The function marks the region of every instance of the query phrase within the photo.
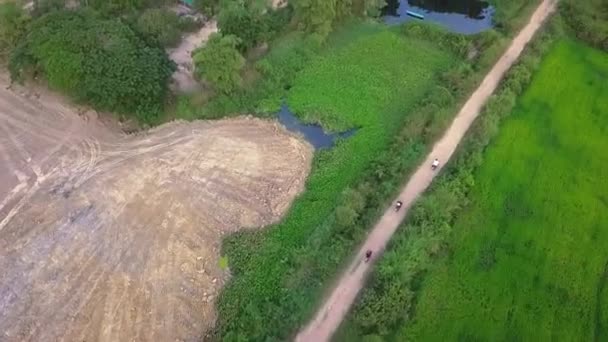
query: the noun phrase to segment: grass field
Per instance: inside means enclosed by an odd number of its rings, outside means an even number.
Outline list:
[[[395,335],[411,341],[593,341],[608,341],[608,249],[608,153],[608,55],[571,41],[560,41],[545,58],[530,87],[520,99],[511,117],[505,121],[497,138],[485,153],[484,162],[475,175],[475,185],[470,196],[471,202],[458,218],[453,229],[450,255],[442,259],[425,277],[411,322]]]
[[[342,239],[332,212],[341,200],[342,192],[360,178],[373,158],[383,151],[400,128],[412,107],[436,84],[438,75],[458,59],[446,51],[442,51],[426,42],[408,38],[375,24],[336,34],[330,48],[300,72],[288,94],[288,104],[306,120],[319,122],[329,129],[359,128],[357,133],[331,150],[318,153],[305,193],[297,200],[287,217],[281,224],[256,232],[236,235],[228,238],[224,246],[230,268],[235,276],[222,294],[218,306],[220,315],[219,332],[223,340],[243,338],[250,340],[283,340],[315,308],[313,298],[319,297],[323,282],[330,280],[339,265],[350,252],[356,239]]]

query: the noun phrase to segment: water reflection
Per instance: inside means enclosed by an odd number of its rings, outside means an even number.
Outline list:
[[[412,11],[424,15],[425,20],[443,25],[450,30],[455,32],[467,34],[477,33],[488,29],[492,27],[492,19],[493,9],[486,1],[474,0],[387,0],[387,5],[383,10],[384,19],[387,24],[399,24],[409,20],[415,20],[407,15],[405,11]]]
[[[336,141],[335,140],[348,138],[356,133],[356,129],[352,129],[341,133],[326,133],[321,126],[313,124],[304,124],[291,112],[286,104],[283,104],[278,115],[279,122],[290,131],[302,134],[307,141],[316,149],[321,149],[333,147]]]

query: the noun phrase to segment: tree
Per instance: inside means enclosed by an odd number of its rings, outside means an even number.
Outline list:
[[[385,4],[385,0],[294,0],[293,4],[295,9],[296,16],[302,28],[307,31],[313,33],[318,34],[321,38],[325,38],[336,24],[348,19],[354,15],[365,16],[365,15],[374,16],[378,15],[380,10]]]
[[[336,0],[295,0],[294,3],[295,14],[303,29],[309,32],[317,34],[324,38],[331,32],[332,26],[336,16]]]
[[[208,16],[211,16],[216,15],[219,7],[219,0],[194,0],[193,5],[194,8],[200,12]]]
[[[367,16],[375,18],[380,16],[382,10],[387,4],[386,0],[362,0],[364,5],[363,7],[364,11],[361,15],[362,16]]]
[[[20,39],[27,30],[30,19],[23,9],[14,1],[10,1],[5,3],[0,3],[0,60],[6,60],[10,55],[17,45]]]
[[[268,14],[265,13],[265,7],[260,6],[257,2],[231,1],[226,1],[222,3],[220,12],[218,16],[218,29],[225,35],[233,35],[240,38],[239,49],[245,51],[263,41],[267,36],[268,28],[268,24],[266,20]]]
[[[137,30],[154,40],[164,47],[173,47],[180,41],[181,35],[179,28],[179,17],[174,13],[160,8],[146,9],[137,20],[136,25]]]
[[[76,100],[89,103],[97,109],[115,111],[122,114],[135,114],[140,121],[151,121],[160,113],[168,88],[168,81],[175,67],[160,47],[147,45],[133,30],[119,19],[103,19],[94,12],[87,10],[68,11],[64,10],[49,13],[33,21],[29,33],[12,55],[10,62],[13,79],[19,79],[24,69],[32,68],[45,76],[50,87],[65,92]]]
[[[65,9],[66,5],[64,0],[34,0],[33,3],[32,15],[35,17],[38,17],[52,11]]]
[[[198,49],[194,52],[193,57],[196,75],[207,80],[219,91],[228,94],[236,90],[240,85],[242,81],[240,73],[245,64],[245,60],[236,47],[241,43],[239,38],[233,35],[223,35],[216,33],[211,36],[206,46]]]

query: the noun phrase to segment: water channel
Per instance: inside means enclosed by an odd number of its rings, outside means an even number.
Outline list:
[[[330,148],[334,146],[337,140],[349,138],[356,133],[356,129],[351,129],[344,132],[336,133],[326,133],[320,125],[312,124],[303,124],[289,109],[285,103],[281,105],[281,109],[278,114],[278,121],[290,131],[301,134],[315,149],[319,149]]]
[[[478,33],[491,28],[494,9],[488,2],[477,0],[387,0],[387,5],[382,11],[384,22],[390,25],[399,24],[412,20],[422,20],[432,22],[441,25],[454,32],[466,34],[471,34]],[[425,19],[417,19],[407,14],[408,11],[423,15]]]

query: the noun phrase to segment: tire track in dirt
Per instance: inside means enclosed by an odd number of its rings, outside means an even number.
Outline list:
[[[0,279],[0,341],[199,341],[215,322],[214,302],[229,273],[218,267],[220,242],[224,235],[242,228],[261,227],[277,221],[303,187],[312,159],[312,148],[274,122],[244,117],[212,122],[173,122],[142,133],[128,136],[103,124],[89,111],[81,115],[62,104],[63,100],[51,94],[32,95],[22,89],[5,90],[6,79],[0,75],[0,194],[0,265],[3,275]]]

